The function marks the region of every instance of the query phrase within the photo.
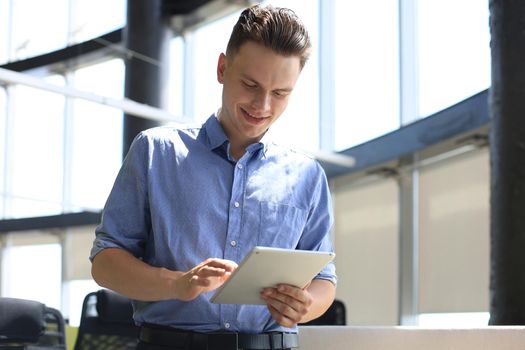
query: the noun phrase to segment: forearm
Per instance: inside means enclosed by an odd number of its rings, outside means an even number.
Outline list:
[[[98,284],[102,286],[113,290],[132,299],[146,301],[154,301],[172,299],[177,297],[175,285],[176,281],[183,273],[162,268],[150,266],[123,249],[115,248],[109,248],[102,251],[95,256],[92,266],[92,273],[93,277]]]
[[[307,290],[312,296],[312,303],[307,313],[301,319],[300,323],[305,323],[321,316],[329,308],[333,301],[335,297],[335,285],[331,282],[327,280],[319,279],[314,279],[311,283],[307,288]]]

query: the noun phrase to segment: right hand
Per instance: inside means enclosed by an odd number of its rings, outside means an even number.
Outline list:
[[[234,261],[215,258],[209,258],[183,274],[178,279],[176,283],[178,291],[178,300],[189,301],[194,299],[202,293],[211,291],[219,287],[229,278],[231,274],[238,266]]]

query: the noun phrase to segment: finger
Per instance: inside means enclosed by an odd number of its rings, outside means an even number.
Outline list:
[[[274,289],[268,289],[262,292],[266,296],[270,299],[267,300],[273,300],[275,304],[274,306],[284,312],[284,305],[298,311],[302,309],[304,303],[300,298],[296,298],[295,293],[291,292],[288,294],[283,293],[278,289],[272,288]],[[281,303],[283,306],[279,306]]]
[[[234,261],[222,259],[212,258],[208,259],[204,262],[203,262],[202,266],[208,266],[216,268],[221,268],[227,271],[231,272],[237,268],[238,266]]]
[[[197,275],[193,275],[189,280],[189,284],[193,286],[194,287],[208,287],[211,283],[210,279],[206,278],[202,278]]]
[[[301,318],[307,311],[306,307],[295,299],[283,294],[274,291],[271,295],[263,294],[262,297],[266,302],[268,306],[272,307],[274,309],[280,314],[290,319],[295,320],[300,320]]]
[[[283,314],[279,312],[279,310],[270,305],[268,305],[268,309],[273,319],[279,324],[285,327],[291,328],[296,326],[299,320],[295,320],[291,318],[290,318]]]
[[[219,268],[207,266],[205,266],[200,268],[196,271],[193,273],[201,277],[220,277],[225,275],[226,274],[230,274],[232,273],[228,271],[223,268]]]

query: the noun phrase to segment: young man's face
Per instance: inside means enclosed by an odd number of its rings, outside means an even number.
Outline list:
[[[219,120],[231,142],[236,142],[243,146],[259,141],[268,128],[277,120],[286,108],[289,98],[301,71],[299,56],[281,56],[270,49],[253,42],[246,42],[233,57],[227,57],[222,53],[219,58],[217,73],[219,82],[223,85],[222,109],[219,116]]]

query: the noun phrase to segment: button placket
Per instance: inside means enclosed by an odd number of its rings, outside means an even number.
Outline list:
[[[238,241],[241,228],[241,221],[242,215],[241,206],[244,196],[244,188],[245,182],[244,165],[238,162],[233,169],[233,181],[230,202],[230,213],[228,223],[228,228],[224,253],[224,258],[230,260],[236,261],[240,258],[238,255],[240,242]],[[235,305],[222,305],[221,310],[221,321],[225,329],[235,329],[235,324],[231,322],[237,318]]]

